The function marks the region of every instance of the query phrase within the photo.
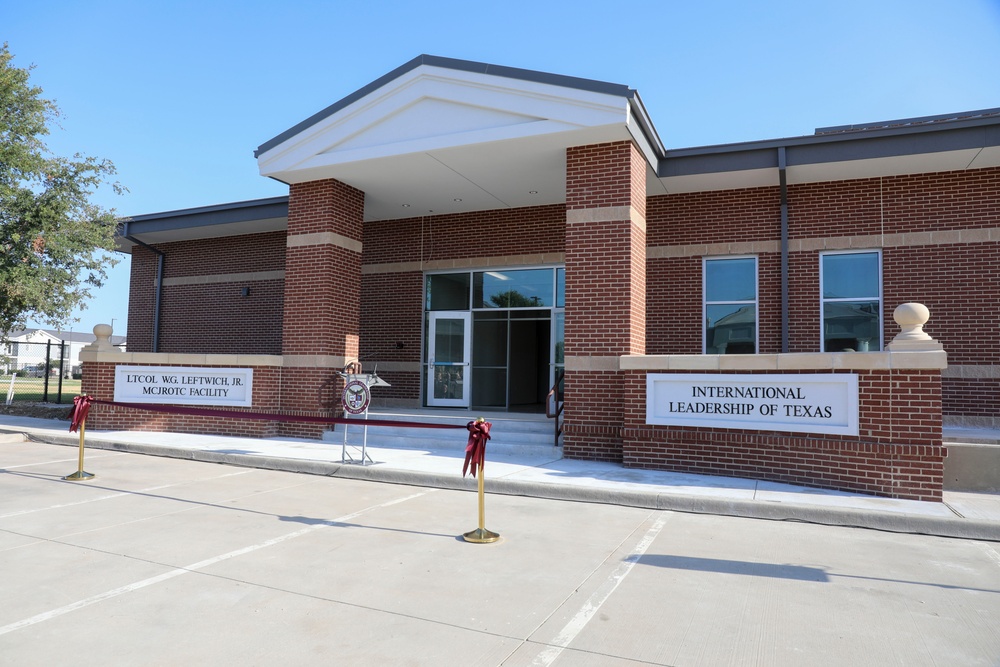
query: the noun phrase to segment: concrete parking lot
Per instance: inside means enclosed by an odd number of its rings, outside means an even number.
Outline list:
[[[511,496],[487,496],[487,527],[503,535],[498,544],[469,544],[459,537],[478,525],[475,493],[272,471],[111,451],[88,453],[87,468],[98,476],[84,483],[60,479],[77,469],[74,449],[32,442],[0,443],[0,665],[50,665],[65,661],[83,665],[629,665],[1000,665],[1000,544],[990,542]]]

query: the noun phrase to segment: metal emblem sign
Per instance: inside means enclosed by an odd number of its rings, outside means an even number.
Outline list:
[[[360,380],[352,380],[346,384],[343,393],[342,402],[345,411],[351,414],[359,414],[363,413],[368,409],[371,398],[370,390],[366,383]]]

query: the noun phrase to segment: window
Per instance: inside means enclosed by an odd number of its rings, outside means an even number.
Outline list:
[[[849,351],[881,351],[881,313],[882,309],[881,276],[881,254],[877,251],[864,252],[828,253],[820,255],[821,324],[822,350],[826,352]]]
[[[469,310],[469,303],[470,277],[468,272],[453,274],[436,274],[428,275],[426,281],[426,310],[430,311],[453,310]]]
[[[473,308],[519,308],[552,307],[554,290],[554,273],[552,268],[539,269],[497,270],[473,273]]]
[[[739,257],[735,258],[705,259],[703,268],[705,337],[703,350],[708,354],[753,354],[757,352],[757,257]]]

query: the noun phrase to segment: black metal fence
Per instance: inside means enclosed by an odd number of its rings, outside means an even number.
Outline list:
[[[71,365],[70,346],[67,342],[49,342],[44,343],[12,341],[0,346],[0,395],[4,395],[7,406],[15,401],[58,403],[70,402],[80,389],[80,367]]]

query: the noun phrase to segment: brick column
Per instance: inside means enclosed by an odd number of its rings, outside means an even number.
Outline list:
[[[333,415],[339,411],[342,382],[334,372],[358,355],[363,212],[364,208],[364,193],[333,179],[290,185],[285,274],[282,351],[284,359],[282,374],[281,406],[283,411]],[[289,424],[282,429],[285,434],[303,437],[318,437],[325,428],[306,424]]]
[[[564,451],[567,457],[621,462],[624,396],[619,375],[619,356],[645,353],[646,161],[631,141],[606,144],[571,148],[567,152],[567,184],[565,353],[566,357]]]

